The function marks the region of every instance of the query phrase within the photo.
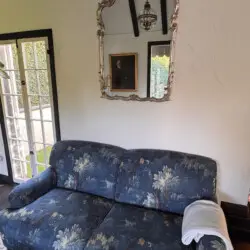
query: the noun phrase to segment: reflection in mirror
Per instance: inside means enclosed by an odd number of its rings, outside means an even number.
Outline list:
[[[168,86],[169,71],[170,63],[170,41],[162,41],[158,42],[149,42],[148,45],[148,88],[147,97],[152,97],[160,99],[163,98]]]
[[[157,22],[151,27],[149,31],[140,26],[138,18],[139,14],[145,7],[145,0],[131,0],[127,1],[121,0],[100,0],[98,7],[97,14],[99,44],[100,66],[99,74],[100,80],[102,97],[112,100],[126,100],[149,101],[168,101],[173,78],[174,69],[173,64],[174,58],[173,58],[179,6],[179,0],[153,1],[149,1],[154,12],[157,16]]]
[[[110,73],[111,91],[114,92],[135,92],[137,91],[138,79],[138,54],[136,53],[127,53],[125,54],[113,54],[109,55]]]

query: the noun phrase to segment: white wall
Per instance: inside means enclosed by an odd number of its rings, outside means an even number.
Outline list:
[[[180,23],[178,34],[175,84],[172,95],[172,101],[164,104],[114,101],[100,99],[100,95],[97,72],[98,68],[98,55],[96,33],[96,0],[45,0],[41,1],[23,0],[21,5],[19,0],[1,0],[0,19],[0,33],[45,28],[53,28],[54,34],[57,79],[59,92],[59,101],[62,135],[63,139],[81,139],[98,141],[110,143],[130,148],[157,148],[177,150],[209,156],[217,160],[219,169],[219,188],[222,199],[234,202],[245,204],[250,180],[250,100],[249,96],[250,88],[249,81],[250,49],[249,14],[250,0],[241,0],[241,4],[237,4],[235,0],[181,0]]]

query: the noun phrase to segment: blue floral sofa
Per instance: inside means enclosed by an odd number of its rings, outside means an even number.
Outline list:
[[[50,159],[51,167],[37,177],[31,179],[15,188],[9,196],[10,208],[0,211],[0,234],[6,247],[12,250],[108,250],[139,250],[216,249],[224,249],[224,245],[220,239],[212,236],[204,236],[199,243],[185,246],[181,243],[182,214],[186,206],[198,199],[207,199],[214,200],[216,191],[216,164],[213,160],[204,157],[169,151],[153,150],[127,150],[117,147],[99,143],[76,141],[63,141],[56,144],[53,148]]]

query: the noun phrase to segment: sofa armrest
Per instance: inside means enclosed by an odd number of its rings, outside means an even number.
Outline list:
[[[196,250],[214,249],[225,250],[226,250],[226,247],[222,239],[216,236],[204,235],[196,245]]]
[[[9,197],[10,208],[13,209],[18,209],[23,207],[31,203],[48,192],[55,187],[56,187],[56,174],[54,170],[51,167],[47,169],[42,173],[36,177],[33,178],[15,187],[10,194]]]

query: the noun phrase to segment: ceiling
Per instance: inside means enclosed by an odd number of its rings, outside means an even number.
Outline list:
[[[105,35],[123,34],[133,34],[134,32],[132,22],[130,9],[128,0],[116,0],[115,4],[110,8],[105,8],[103,12],[103,18],[105,26]],[[161,7],[160,0],[151,0],[150,3],[153,10],[157,13],[158,19],[156,26],[151,31],[162,31],[162,26]],[[168,25],[170,25],[170,19],[174,11],[175,0],[167,0],[167,7],[166,9],[167,13]],[[144,8],[145,0],[135,0],[135,4],[137,15],[138,16],[140,12]],[[140,33],[147,32],[139,27]]]

